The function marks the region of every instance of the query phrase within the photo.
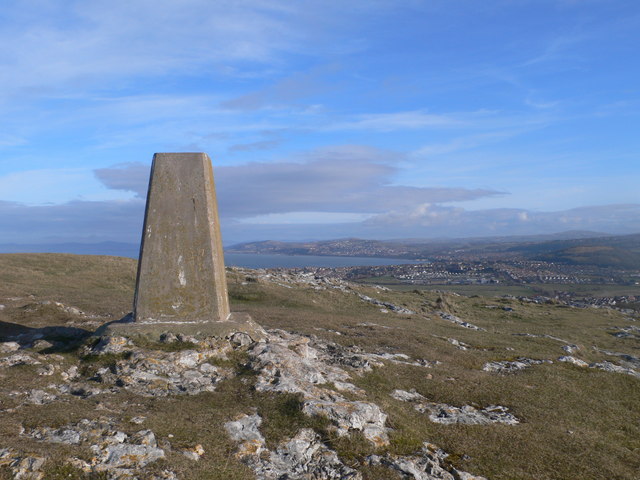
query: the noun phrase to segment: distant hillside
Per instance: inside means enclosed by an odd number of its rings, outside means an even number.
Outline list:
[[[530,259],[578,265],[585,264],[623,268],[640,268],[640,234],[599,238],[578,239],[536,243],[513,247],[510,251],[517,252]]]
[[[640,268],[640,234],[620,236],[605,236],[596,233],[597,237],[554,240],[531,241],[531,237],[508,237],[436,240],[425,243],[425,240],[399,240],[387,241],[365,240],[353,238],[313,242],[287,242],[269,241],[245,243],[232,246],[226,251],[238,253],[304,255],[359,256],[386,257],[404,259],[423,259],[434,258],[455,260],[502,259],[525,259],[572,264],[596,265],[601,267],[630,268]],[[586,232],[573,232],[583,236]]]
[[[0,253],[64,253],[86,255],[107,255],[133,258],[137,258],[139,254],[139,244],[134,244],[119,242],[106,242],[90,243],[68,242],[66,243],[34,244],[0,244]]]

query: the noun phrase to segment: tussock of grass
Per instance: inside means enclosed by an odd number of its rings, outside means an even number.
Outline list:
[[[87,473],[69,464],[63,463],[59,461],[54,462],[49,462],[44,466],[45,478],[49,480],[108,480],[109,477],[107,472],[93,472]]]

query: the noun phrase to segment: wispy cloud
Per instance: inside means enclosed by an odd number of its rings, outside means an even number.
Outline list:
[[[415,151],[411,152],[411,156],[418,157],[445,154],[473,148],[480,146],[498,142],[505,139],[518,135],[523,130],[512,130],[508,131],[501,131],[478,134],[454,138],[445,143],[432,144],[421,147]]]
[[[356,115],[345,121],[339,121],[326,127],[329,130],[353,130],[386,131],[414,129],[420,129],[428,127],[446,127],[463,126],[464,120],[453,114],[433,114],[419,110],[416,111],[410,111],[386,113],[376,113]]]
[[[421,187],[394,185],[393,178],[398,171],[397,162],[403,157],[396,152],[386,151],[364,146],[349,145],[332,147],[305,153],[289,161],[276,163],[254,162],[236,166],[220,166],[215,169],[217,189],[221,215],[231,218],[298,212],[378,213],[394,209],[411,208],[415,205],[427,202],[446,202],[471,200],[502,193],[493,190],[437,187]],[[137,164],[125,164],[95,171],[96,175],[110,188],[134,191],[140,196],[144,196],[148,166]]]
[[[229,149],[230,152],[249,151],[257,151],[273,149],[282,143],[282,140],[263,140],[259,141],[241,144],[232,145]]]
[[[562,211],[536,212],[520,209],[492,209],[476,211],[423,203],[409,211],[400,210],[368,218],[354,214],[333,216],[314,212],[304,218],[291,223],[291,216],[281,215],[263,216],[252,221],[240,221],[225,217],[221,218],[223,238],[227,244],[260,239],[289,240],[329,239],[350,236],[379,239],[400,238],[468,237],[552,233],[574,230],[600,231],[615,234],[635,233],[640,231],[640,204],[594,206]],[[52,206],[29,206],[12,202],[0,202],[0,225],[3,243],[82,242],[113,241],[135,243],[140,240],[144,210],[144,199],[134,199],[127,201],[105,201],[97,202],[77,201]]]
[[[333,65],[313,68],[309,71],[296,73],[280,80],[260,90],[252,92],[221,102],[220,106],[225,109],[244,111],[252,111],[264,108],[278,108],[291,107],[293,103],[300,99],[329,90],[336,89],[324,77],[336,71],[337,66]],[[298,105],[303,109],[308,107],[305,105]]]
[[[500,208],[474,211],[456,207],[428,204],[423,204],[409,211],[395,211],[372,217],[363,222],[371,228],[381,230],[385,227],[418,236],[477,236],[510,235],[559,232],[573,230],[585,230],[624,234],[640,231],[640,204],[607,205],[583,207],[567,210],[540,212],[511,208]]]

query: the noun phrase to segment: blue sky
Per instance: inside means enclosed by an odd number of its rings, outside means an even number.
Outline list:
[[[0,4],[0,121],[0,244],[111,240],[138,242],[150,163],[154,152],[205,151],[213,158],[225,243],[270,239],[453,237],[545,233],[573,230],[640,233],[640,55],[640,3],[634,0],[467,0],[278,1],[144,0],[25,0]]]

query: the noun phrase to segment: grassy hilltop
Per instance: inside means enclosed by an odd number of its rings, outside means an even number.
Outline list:
[[[57,427],[109,414],[123,431],[141,430],[130,421],[141,415],[158,440],[173,445],[166,458],[148,465],[149,476],[168,468],[184,479],[251,478],[253,474],[234,454],[236,446],[228,437],[221,425],[243,413],[257,412],[263,419],[261,431],[271,448],[303,427],[313,428],[346,465],[359,470],[365,479],[412,478],[365,462],[370,454],[412,455],[425,442],[433,443],[449,454],[446,461],[456,468],[493,480],[598,479],[637,479],[640,466],[640,378],[631,375],[640,350],[640,331],[638,319],[611,309],[578,309],[555,304],[526,303],[512,298],[471,296],[425,291],[392,291],[364,285],[332,283],[297,274],[228,269],[231,310],[247,312],[266,329],[281,329],[378,354],[406,354],[411,360],[426,359],[427,366],[386,361],[368,372],[352,373],[351,382],[388,415],[389,445],[377,448],[358,431],[342,438],[336,435],[325,418],[304,416],[299,395],[255,391],[255,373],[247,368],[247,353],[239,350],[215,365],[236,372],[209,393],[148,397],[123,389],[85,398],[75,394],[47,404],[23,402],[20,392],[55,384],[64,370],[76,365],[88,382],[99,368],[110,367],[125,357],[87,355],[81,344],[63,340],[64,328],[92,331],[104,322],[119,318],[131,309],[136,263],[126,258],[53,254],[0,254],[0,330],[0,342],[17,335],[59,326],[47,344],[35,344],[24,352],[39,352],[40,365],[1,366],[0,407],[0,446],[60,459],[74,451],[72,447],[39,441],[21,434],[21,428]],[[435,423],[412,406],[391,396],[393,390],[416,391],[430,402],[455,406],[470,405],[478,409],[494,405],[504,406],[521,421],[516,425],[495,424],[477,425]],[[59,460],[47,460],[45,478],[109,478],[103,474],[86,473]],[[511,362],[520,359],[549,361],[504,374],[482,370],[488,362]],[[617,365],[628,373],[583,367],[557,360],[567,352],[591,365]],[[185,457],[179,449],[201,444],[205,453],[197,463]],[[143,344],[145,349],[163,351],[194,347],[177,344]],[[49,356],[59,363],[51,375],[40,373]],[[0,460],[0,479],[13,478]],[[459,320],[479,329],[467,328],[451,320]],[[77,455],[91,456],[76,446]]]

